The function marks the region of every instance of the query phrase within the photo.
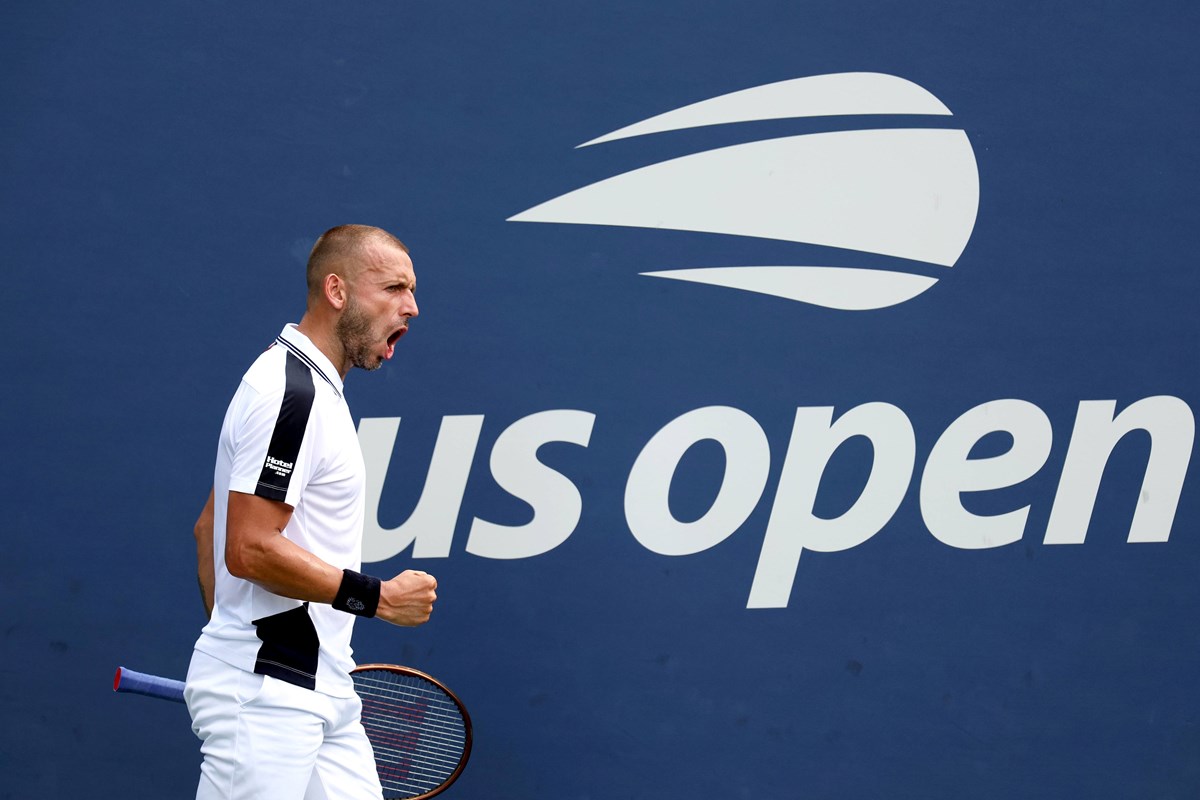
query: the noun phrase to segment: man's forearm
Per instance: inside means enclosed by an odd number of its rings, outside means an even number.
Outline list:
[[[252,544],[242,546],[234,556],[227,542],[226,563],[231,575],[250,581],[275,594],[295,599],[329,604],[333,601],[342,577],[342,572],[285,537],[280,533],[257,538]]]
[[[296,599],[329,604],[334,600],[342,578],[342,570],[336,568],[284,536],[283,532],[291,516],[292,509],[283,503],[237,492],[229,492],[224,562],[231,575],[254,583],[275,594]]]
[[[386,581],[337,568],[288,539],[282,533],[291,517],[292,509],[283,503],[230,491],[226,531],[225,564],[231,575],[254,583],[275,594],[295,599],[334,605],[340,610],[360,615],[375,616],[393,624],[411,626],[422,624],[429,619],[436,596],[436,580],[421,571],[406,571]]]
[[[206,614],[210,618],[213,611],[215,578],[213,544],[214,512],[214,493],[210,490],[210,495],[195,524],[194,528],[197,550],[197,572],[198,582]]]

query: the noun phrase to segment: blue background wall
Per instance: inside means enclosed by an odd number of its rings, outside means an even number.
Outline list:
[[[207,493],[220,417],[244,367],[303,306],[303,258],[321,230],[347,221],[383,225],[410,243],[420,282],[421,317],[384,370],[348,380],[355,418],[402,417],[378,519],[387,528],[403,523],[418,500],[443,416],[485,415],[450,557],[414,561],[405,553],[371,569],[389,574],[415,564],[440,578],[434,621],[413,632],[365,622],[355,636],[360,658],[407,663],[437,675],[461,694],[476,720],[476,754],[448,797],[598,798],[638,797],[1185,798],[1200,795],[1197,493],[1186,482],[1168,543],[1127,544],[1150,438],[1134,433],[1113,450],[1085,544],[1053,547],[1042,542],[1079,402],[1173,396],[1197,404],[1197,155],[1200,14],[1193,3],[712,2],[517,3],[8,3],[0,36],[0,225],[8,289],[0,295],[3,374],[0,711],[0,796],[189,796],[199,756],[184,708],[109,691],[116,665],[182,677],[202,620],[190,527]],[[574,151],[576,144],[672,108],[772,81],[840,72],[879,72],[908,78],[942,99],[973,143],[981,187],[978,221],[964,254],[933,289],[904,305],[850,313],[754,294],[638,276],[655,268],[746,263],[811,263],[821,249],[713,234],[505,222],[512,215],[587,183],[700,148],[823,129],[784,121],[664,134]],[[916,473],[903,504],[882,532],[850,551],[804,554],[787,608],[745,608],[797,406],[834,406],[839,414],[873,400],[902,408],[916,430]],[[653,554],[631,535],[622,507],[627,476],[657,430],[685,412],[717,404],[752,415],[770,440],[771,471],[762,500],[739,530],[716,546],[685,558]],[[969,408],[1006,397],[1035,403],[1054,425],[1049,460],[1028,482],[966,503],[982,515],[1031,506],[1022,541],[988,550],[950,548],[928,534],[917,503],[921,468],[942,431]],[[571,537],[547,554],[516,560],[483,559],[464,550],[473,518],[521,525],[533,512],[495,484],[487,461],[493,442],[514,421],[553,408],[595,413],[589,445],[549,444],[539,456],[579,487],[583,514]],[[669,502],[679,520],[702,517],[722,483],[722,448],[702,441],[679,464]],[[872,448],[858,438],[839,451],[822,482],[817,511],[832,518],[853,503],[871,466]]]

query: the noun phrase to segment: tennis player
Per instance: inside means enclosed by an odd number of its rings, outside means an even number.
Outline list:
[[[416,626],[430,619],[437,582],[425,572],[406,571],[386,581],[360,572],[365,476],[356,430],[343,393],[343,381],[351,366],[373,371],[389,358],[417,312],[414,269],[406,246],[385,230],[348,224],[329,230],[316,241],[307,265],[308,305],[299,325],[288,325],[246,372],[228,408],[219,439],[213,491],[196,524],[200,585],[210,618],[196,643],[184,692],[204,757],[197,793],[198,799],[363,800],[382,796],[371,748],[360,721],[361,705],[348,672],[353,669],[351,635],[356,616],[377,617],[397,625]]]

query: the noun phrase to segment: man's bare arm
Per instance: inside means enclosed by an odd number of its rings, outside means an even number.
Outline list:
[[[194,533],[197,549],[198,581],[206,614],[210,619],[213,611],[215,580],[213,542],[214,516],[214,494],[212,490],[194,526]]]
[[[294,510],[284,503],[231,490],[229,494],[225,554],[226,565],[232,575],[255,583],[276,594],[296,599],[329,604],[335,601],[344,573],[282,535]],[[436,580],[424,572],[409,570],[381,583],[379,604],[375,616],[397,625],[414,626],[428,621],[436,595]]]

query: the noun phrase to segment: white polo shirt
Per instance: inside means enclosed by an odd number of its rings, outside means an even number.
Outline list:
[[[283,502],[295,509],[283,534],[293,542],[339,569],[360,570],[364,506],[365,468],[354,424],[342,393],[343,385],[337,370],[307,337],[290,324],[247,371],[227,410],[219,440],[214,479],[214,541],[215,593],[213,615],[201,634],[195,648],[234,666],[338,697],[349,697],[355,692],[348,672],[354,667],[350,642],[355,617],[325,604],[303,602],[277,595],[229,573],[224,558],[228,493],[234,491]]]

